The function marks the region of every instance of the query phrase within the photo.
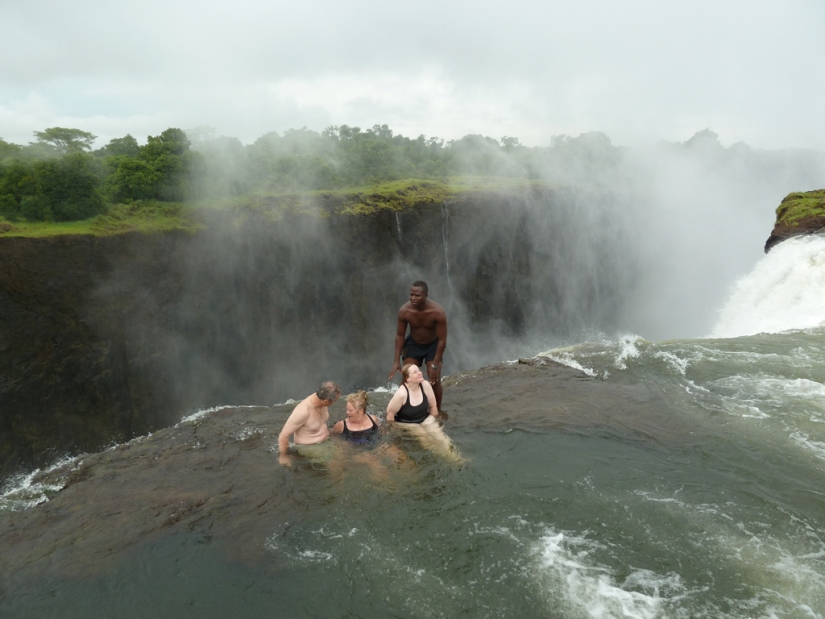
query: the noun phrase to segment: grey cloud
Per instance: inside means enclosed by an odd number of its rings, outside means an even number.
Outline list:
[[[72,121],[101,136],[120,119],[119,135],[137,132],[126,121],[137,116],[188,126],[208,124],[248,141],[269,130],[307,125],[321,130],[321,123],[404,126],[417,133],[460,137],[463,127],[450,134],[441,129],[460,117],[478,133],[511,135],[519,130],[524,143],[537,143],[553,134],[601,130],[620,143],[686,139],[697,130],[711,125],[727,144],[742,140],[761,147],[801,146],[822,147],[825,143],[825,117],[817,110],[825,92],[824,45],[825,5],[815,0],[754,4],[741,1],[676,3],[586,1],[578,2],[381,2],[369,0],[347,3],[316,0],[300,3],[159,1],[105,3],[83,0],[74,3],[14,0],[4,3],[0,37],[5,53],[0,54],[0,137],[17,141],[46,126]],[[342,75],[364,91],[342,103],[338,93],[309,88],[313,97],[285,93],[283,85],[292,81],[330,83]],[[380,92],[391,75],[408,83],[411,100],[443,97],[411,111]],[[23,114],[27,96],[43,96],[48,112]],[[426,78],[441,82],[437,88],[422,86]]]

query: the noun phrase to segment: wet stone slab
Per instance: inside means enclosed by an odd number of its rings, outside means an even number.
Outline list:
[[[365,471],[358,454],[342,452],[341,461],[325,468],[301,460],[293,470],[278,465],[277,436],[293,405],[272,407],[225,407],[98,454],[83,455],[31,479],[29,493],[6,493],[4,509],[0,510],[0,562],[7,589],[47,574],[62,578],[92,578],[111,569],[131,551],[181,531],[209,542],[220,542],[228,559],[278,570],[278,556],[266,552],[267,540],[277,531],[313,511],[318,504],[338,501],[335,483],[352,470]],[[444,428],[460,449],[463,437],[475,432],[494,433],[521,431],[540,433],[560,432],[588,435],[613,435],[625,440],[646,441],[663,446],[683,445],[690,429],[677,419],[654,388],[641,384],[615,384],[553,362],[540,360],[527,363],[496,365],[445,378],[445,407],[450,414]],[[381,494],[408,483],[410,471],[421,457],[410,444],[386,437],[396,451],[384,458],[384,477],[365,476],[378,501]],[[390,393],[373,394],[369,411],[382,416]],[[331,410],[331,422],[344,417],[344,406],[340,400]],[[21,509],[26,500],[37,504]]]

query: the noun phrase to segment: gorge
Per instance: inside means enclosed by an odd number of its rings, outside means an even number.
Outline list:
[[[382,210],[369,214],[303,213],[273,215],[264,210],[205,212],[200,232],[0,239],[0,313],[4,318],[0,360],[0,399],[3,403],[2,462],[6,473],[19,465],[42,464],[61,453],[91,450],[175,423],[184,412],[221,404],[271,404],[312,391],[321,378],[332,377],[347,388],[383,385],[390,367],[397,308],[405,301],[410,281],[424,278],[451,318],[447,373],[517,356],[525,339],[537,336],[564,338],[587,328],[615,330],[632,291],[631,281],[639,267],[630,248],[628,224],[607,195],[594,192],[527,188],[519,191],[472,193],[446,202],[421,204],[402,211]]]
[[[625,330],[634,316],[642,334],[654,331],[644,312],[682,327],[695,315],[694,288],[708,290],[736,239],[693,259],[690,279],[672,267],[686,257],[671,228],[650,226],[649,203],[613,191],[527,188],[348,214],[322,208],[312,213],[249,209],[200,212],[199,232],[0,239],[1,260],[3,458],[7,472],[0,495],[0,613],[5,617],[86,617],[105,609],[121,617],[224,615],[241,605],[249,615],[480,617],[820,617],[825,610],[823,484],[825,241],[817,234],[786,239],[741,280],[710,337],[651,341]],[[380,419],[392,391],[386,381],[396,313],[411,281],[424,276],[451,318],[444,400],[450,416],[444,427],[463,459],[456,466],[390,430],[373,451],[345,450],[328,466],[300,461],[293,470],[278,466],[277,436],[294,403],[324,377],[339,380],[346,390],[369,386],[370,411]],[[703,258],[715,268],[712,277],[698,270]],[[335,403],[330,419],[341,419],[344,405]]]

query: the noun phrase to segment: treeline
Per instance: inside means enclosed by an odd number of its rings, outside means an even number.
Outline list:
[[[511,136],[498,140],[474,134],[449,142],[433,137],[410,138],[396,134],[384,124],[365,130],[344,125],[330,127],[320,133],[303,129],[267,133],[248,146],[236,138],[213,135],[213,130],[201,128],[186,132],[172,127],[141,145],[130,135],[114,139],[98,150],[91,150],[96,136],[82,130],[56,127],[35,133],[36,140],[25,147],[0,140],[0,215],[10,220],[65,221],[84,219],[103,212],[112,204],[151,200],[177,202],[209,197],[234,197],[254,192],[269,193],[358,187],[380,182],[409,178],[442,179],[457,175],[508,176],[539,178],[550,168],[574,161],[598,167],[618,159],[618,151],[602,133],[589,133],[575,138],[557,137],[549,148],[526,148]]]
[[[104,148],[90,152],[96,136],[80,130],[56,127],[35,133],[37,141],[24,147],[0,140],[0,215],[11,220],[24,219],[32,221],[69,221],[89,218],[105,211],[109,204],[139,200],[181,201],[191,198],[194,180],[205,167],[202,155],[192,151],[186,134],[181,129],[169,129],[157,136],[150,136],[142,147],[131,135],[111,140]]]

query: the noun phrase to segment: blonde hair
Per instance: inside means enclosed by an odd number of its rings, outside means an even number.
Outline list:
[[[346,398],[347,403],[353,403],[356,407],[356,409],[360,409],[366,411],[368,404],[368,398],[367,394],[364,390],[360,390],[355,393],[349,394]]]

